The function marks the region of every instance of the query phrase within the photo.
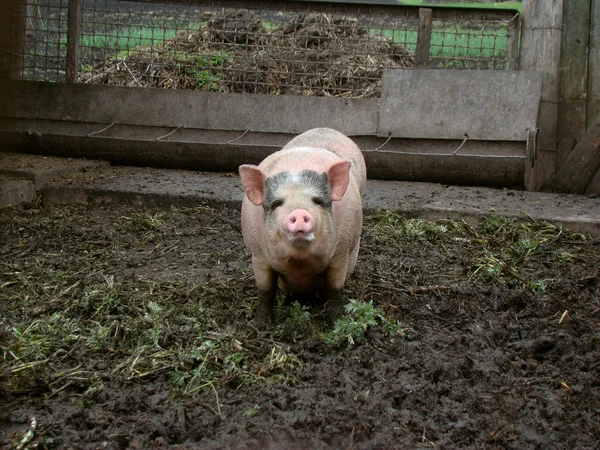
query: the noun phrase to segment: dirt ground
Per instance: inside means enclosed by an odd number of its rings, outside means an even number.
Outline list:
[[[348,310],[354,332],[339,326],[331,329],[322,318],[320,305],[280,300],[274,325],[261,333],[251,325],[256,296],[249,254],[242,245],[238,211],[201,205],[188,209],[139,209],[117,205],[43,208],[35,205],[0,211],[0,444],[7,448],[209,448],[271,449],[338,448],[527,448],[592,449],[600,446],[600,240],[543,223],[491,216],[477,229],[460,222],[429,222],[382,211],[365,218],[359,262],[345,292],[356,308]],[[356,315],[357,304],[367,313]]]

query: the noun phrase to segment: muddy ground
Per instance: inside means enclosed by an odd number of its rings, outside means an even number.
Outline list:
[[[332,330],[324,320],[318,304],[293,303],[281,297],[275,324],[261,333],[251,325],[256,296],[248,251],[242,245],[238,211],[201,205],[191,209],[142,209],[120,206],[77,206],[45,208],[32,204],[21,210],[3,210],[0,214],[0,441],[5,448],[151,448],[357,448],[600,448],[600,240],[543,223],[491,217],[476,230],[463,223],[410,220],[385,210],[366,218],[358,267],[347,286],[347,298],[355,300],[350,320]]]

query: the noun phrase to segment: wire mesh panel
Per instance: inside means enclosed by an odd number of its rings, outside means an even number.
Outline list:
[[[13,67],[12,78],[43,81],[64,81],[65,71],[67,35],[67,8],[68,0],[23,0],[14,2],[16,7],[12,10],[13,15],[12,22],[13,26],[11,54],[21,57],[17,67]]]
[[[114,0],[84,0],[80,19],[79,62],[76,68],[78,82],[163,88],[207,90],[211,91],[351,97],[369,97],[380,95],[382,74],[385,68],[409,68],[413,66],[419,24],[418,9],[390,5],[327,3],[322,2],[202,1],[173,2]],[[430,57],[430,68],[506,69],[508,64],[507,45],[511,13],[435,10]],[[20,78],[50,81],[64,81],[66,42],[66,0],[27,0],[25,55]]]
[[[506,69],[508,64],[510,39],[516,39],[516,36],[511,36],[519,14],[510,12],[500,15],[481,12],[469,12],[462,10],[447,11],[442,15],[434,16],[430,52],[430,68],[472,69]]]
[[[233,92],[345,96],[359,97],[378,94],[383,68],[412,67],[413,61],[412,51],[406,48],[406,31],[409,27],[407,10],[403,15],[392,17],[325,8],[321,5],[286,2],[267,4],[258,2],[218,7],[213,4],[170,7],[155,3],[138,3],[121,1],[106,5],[111,8],[101,16],[96,13],[97,7],[85,9],[85,16],[94,22],[95,35],[82,38],[82,70],[80,81],[86,82]]]

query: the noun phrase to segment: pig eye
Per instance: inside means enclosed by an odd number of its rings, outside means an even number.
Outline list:
[[[275,200],[270,204],[270,208],[274,210],[275,209],[283,205],[283,200]]]
[[[325,203],[324,200],[318,197],[313,197],[312,199],[313,203],[314,203],[319,206],[324,206]]]

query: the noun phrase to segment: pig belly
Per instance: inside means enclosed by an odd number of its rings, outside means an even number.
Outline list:
[[[300,271],[291,271],[279,274],[278,287],[284,292],[288,294],[310,294],[317,295],[323,293],[325,289],[325,278],[324,273],[316,274],[310,274]]]

